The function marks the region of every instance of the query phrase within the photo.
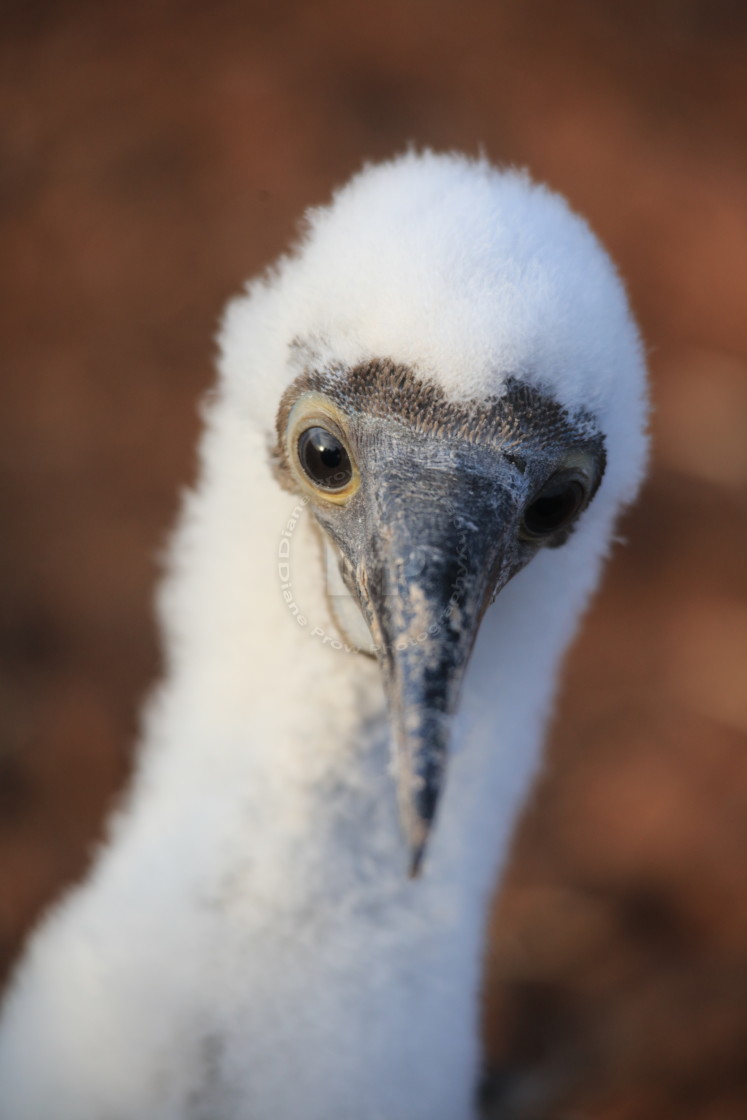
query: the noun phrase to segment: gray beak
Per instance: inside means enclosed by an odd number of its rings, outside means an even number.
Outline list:
[[[486,607],[515,570],[515,506],[506,487],[483,472],[459,470],[421,467],[414,472],[378,468],[376,493],[366,498],[366,540],[356,574],[357,592],[375,642],[385,684],[393,733],[400,818],[409,850],[410,876],[418,876],[444,779],[449,749],[451,719],[457,706],[462,681]]]

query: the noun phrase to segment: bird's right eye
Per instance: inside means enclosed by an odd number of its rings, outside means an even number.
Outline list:
[[[587,498],[587,488],[579,478],[561,476],[548,482],[525,510],[520,533],[525,539],[537,541],[551,537],[569,525],[581,511]]]
[[[320,426],[314,426],[303,431],[299,437],[297,446],[299,462],[307,476],[314,485],[322,489],[334,492],[345,489],[350,483],[353,477],[353,469],[349,453],[342,442],[337,436]]]

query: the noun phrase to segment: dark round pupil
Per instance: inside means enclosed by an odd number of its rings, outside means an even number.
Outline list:
[[[308,476],[316,485],[332,490],[343,489],[352,479],[352,468],[349,456],[344,446],[336,436],[321,427],[313,427],[302,433],[297,444],[300,462]]]
[[[555,531],[572,518],[579,509],[585,496],[584,487],[576,480],[551,485],[527,508],[524,519],[525,527],[530,534],[538,536],[546,535]]]

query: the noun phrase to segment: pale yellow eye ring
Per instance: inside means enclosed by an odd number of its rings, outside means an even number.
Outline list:
[[[338,505],[346,504],[360,487],[360,475],[345,432],[346,417],[335,404],[321,394],[310,392],[300,396],[291,409],[286,427],[286,455],[297,479],[303,489],[317,498]],[[341,443],[348,457],[352,471],[350,481],[342,488],[333,490],[316,484],[304,468],[299,456],[299,441],[304,433],[315,427],[325,429]]]

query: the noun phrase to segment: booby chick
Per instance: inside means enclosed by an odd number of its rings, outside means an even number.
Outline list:
[[[616,517],[638,488],[645,461],[645,371],[641,343],[614,267],[585,224],[560,198],[524,175],[453,155],[411,154],[359,173],[326,207],[310,212],[298,247],[229,307],[222,327],[219,383],[207,406],[198,484],[185,503],[160,601],[166,648],[166,675],[150,703],[134,781],[87,879],[54,907],[31,937],[9,990],[0,1021],[0,1118],[6,1120],[471,1120],[480,1066],[479,992],[489,900],[539,760],[560,657],[597,582]]]

